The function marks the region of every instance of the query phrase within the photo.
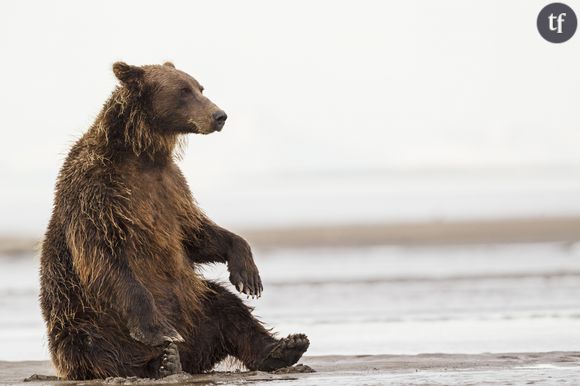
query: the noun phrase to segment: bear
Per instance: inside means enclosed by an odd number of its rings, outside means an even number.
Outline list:
[[[221,131],[227,118],[227,114],[203,95],[203,87],[192,77],[169,63],[139,66],[116,62],[112,69],[119,82],[92,125],[71,148],[57,178],[52,214],[41,247],[40,282],[40,304],[47,331],[49,353],[60,378],[74,380],[126,377],[159,378],[180,372],[201,373],[210,370],[227,356],[235,357],[250,370],[270,371],[295,364],[309,347],[309,340],[303,333],[280,338],[253,316],[251,308],[223,284],[205,279],[199,272],[200,265],[211,263],[226,263],[231,283],[244,296],[261,297],[263,286],[249,244],[241,237],[217,225],[199,208],[175,159],[183,137],[188,134],[208,134]]]

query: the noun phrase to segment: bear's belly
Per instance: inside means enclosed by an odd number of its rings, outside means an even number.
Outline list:
[[[133,269],[136,277],[150,292],[160,313],[165,317],[180,331],[178,326],[189,325],[199,312],[201,301],[205,293],[205,284],[203,280],[195,271],[192,264],[188,262],[182,247],[162,250],[161,248],[155,257],[150,255]]]
[[[170,174],[152,171],[140,175],[139,179],[134,181],[131,202],[133,213],[138,214],[131,242],[134,254],[131,260],[131,267],[136,277],[152,294],[159,309],[173,320],[182,320],[182,315],[195,313],[201,298],[205,292],[205,284],[201,277],[197,275],[185,252],[183,242],[186,237],[181,223],[182,219],[187,217],[187,212],[191,207],[186,194],[174,184]]]

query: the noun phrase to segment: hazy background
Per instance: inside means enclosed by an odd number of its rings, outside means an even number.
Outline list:
[[[0,233],[40,235],[49,219],[55,177],[70,146],[90,125],[116,83],[110,67],[118,59],[133,64],[160,63],[169,59],[202,82],[209,96],[230,116],[223,132],[206,137],[192,136],[181,164],[202,207],[221,224],[238,227],[315,223],[445,219],[463,217],[507,217],[580,213],[580,124],[578,86],[580,82],[580,37],[559,45],[545,42],[536,31],[536,17],[545,1],[457,1],[390,1],[302,1],[282,2],[260,1],[125,1],[121,2],[33,1],[3,2],[0,6],[0,94],[2,139],[0,143]],[[580,9],[580,3],[568,1],[570,7]]]
[[[191,136],[181,166],[201,207],[220,224],[248,236],[266,288],[260,300],[246,300],[267,323],[282,335],[302,331],[312,339],[308,355],[325,355],[571,351],[580,348],[580,100],[580,33],[561,45],[545,42],[536,31],[536,17],[547,1],[424,1],[154,1],[6,1],[0,3],[0,130],[0,360],[47,359],[46,334],[38,303],[38,253],[31,247],[44,230],[50,216],[55,178],[71,144],[89,127],[117,83],[110,68],[117,59],[133,64],[161,63],[170,60],[204,84],[206,94],[229,114],[224,131],[208,136]],[[224,265],[208,270],[207,275],[228,282]],[[16,247],[9,244],[18,238],[33,240]],[[566,2],[580,13],[580,1]],[[288,233],[275,228],[296,227]]]

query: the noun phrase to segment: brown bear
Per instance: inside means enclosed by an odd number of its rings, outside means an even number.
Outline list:
[[[57,180],[53,212],[42,246],[41,263],[41,308],[48,332],[49,351],[59,376],[68,379],[88,379],[115,376],[161,377],[182,371],[198,373],[209,370],[228,355],[239,359],[248,369],[269,371],[296,363],[309,346],[306,335],[296,334],[279,340],[257,320],[239,297],[218,283],[206,280],[198,274],[198,265],[218,262],[227,264],[230,280],[242,294],[260,297],[263,287],[249,245],[245,240],[213,223],[196,205],[185,179],[174,160],[174,152],[182,136],[189,133],[207,134],[221,130],[228,116],[203,95],[203,87],[193,78],[170,64],[134,66],[119,62],[113,65],[113,71],[120,82],[91,127],[70,150]]]

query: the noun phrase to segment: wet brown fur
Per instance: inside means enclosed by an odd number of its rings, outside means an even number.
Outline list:
[[[205,216],[195,203],[185,179],[173,159],[181,136],[186,132],[211,132],[210,116],[218,108],[201,94],[201,86],[192,78],[169,65],[137,67],[117,62],[113,70],[121,82],[104,106],[93,125],[71,149],[57,180],[53,212],[42,247],[41,266],[41,305],[48,332],[49,349],[59,376],[69,379],[82,379],[127,376],[156,377],[160,356],[166,342],[177,342],[184,371],[195,372],[207,371],[228,355],[237,356],[248,368],[256,368],[277,341],[251,314],[250,309],[235,295],[220,285],[205,280],[195,271],[198,264],[218,262],[227,263],[232,283],[244,285],[246,293],[258,294],[261,290],[261,282],[247,243],[238,236],[216,225]],[[199,89],[181,99],[168,96],[184,84]],[[171,115],[180,108],[184,111],[182,115]]]

